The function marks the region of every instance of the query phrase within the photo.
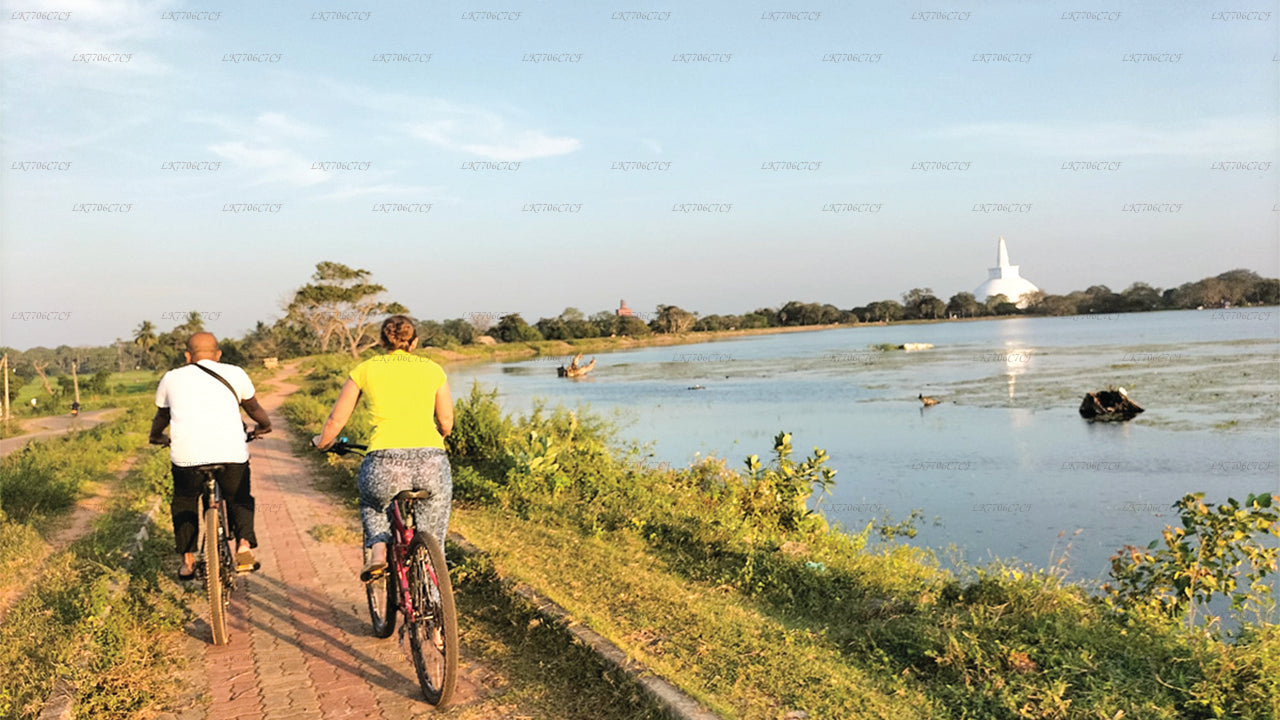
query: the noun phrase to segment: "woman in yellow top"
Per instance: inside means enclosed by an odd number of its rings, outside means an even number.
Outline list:
[[[357,479],[365,548],[369,549],[368,561],[360,576],[366,582],[383,574],[386,569],[386,546],[390,539],[390,526],[386,511],[391,499],[402,490],[430,489],[431,496],[417,512],[418,529],[432,533],[443,548],[448,525],[452,486],[451,469],[445,451],[444,438],[452,431],[453,405],[444,369],[430,359],[410,354],[419,341],[411,319],[398,314],[383,321],[380,340],[387,353],[364,361],[353,368],[320,433],[312,439],[313,446],[325,451],[335,442],[362,394],[367,398],[374,427]]]

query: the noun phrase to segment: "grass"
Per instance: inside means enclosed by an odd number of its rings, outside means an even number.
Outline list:
[[[563,628],[543,622],[535,607],[515,593],[496,573],[487,556],[465,556],[453,545],[448,548],[465,658],[487,669],[486,686],[495,695],[474,705],[448,711],[440,717],[461,720],[479,720],[494,717],[535,717],[550,720],[657,720],[666,717],[656,709],[633,681],[607,666]],[[310,458],[316,467],[315,483],[349,511],[346,526],[325,524],[312,527],[308,533],[319,542],[347,542],[355,545],[360,539],[354,472],[359,460],[316,455],[301,438],[310,436],[329,409],[304,391],[290,397],[283,408],[296,432],[295,452]],[[341,358],[310,363],[311,377],[328,383],[343,375],[333,368],[349,361]]]
[[[183,620],[182,591],[164,577],[162,567],[173,539],[159,527],[131,562],[121,552],[137,531],[139,513],[167,483],[167,456],[163,451],[142,446],[145,410],[134,409],[129,415],[106,426],[67,439],[56,455],[81,449],[86,464],[103,467],[103,445],[117,448],[119,457],[137,452],[141,459],[118,485],[107,512],[97,521],[92,532],[48,559],[41,568],[19,565],[26,576],[39,575],[0,626],[0,664],[6,680],[0,691],[0,718],[36,718],[58,677],[65,676],[76,689],[77,717],[126,718],[161,702],[175,689],[170,678],[173,667],[181,661],[173,633]],[[18,546],[32,541],[26,526],[9,518],[0,523],[0,537],[19,536]],[[87,474],[89,470],[59,459],[63,471]]]
[[[125,405],[139,397],[152,398],[162,372],[146,370],[131,370],[121,373],[112,373],[105,393],[92,393],[87,390],[85,383],[90,376],[81,376],[81,412]],[[68,414],[73,397],[69,395],[49,396],[38,377],[24,383],[11,404],[12,421],[4,426],[5,436],[17,435],[25,432],[20,426],[25,421]],[[50,384],[56,391],[59,387],[56,378],[50,377]],[[37,399],[38,405],[34,410],[30,404],[32,398]]]

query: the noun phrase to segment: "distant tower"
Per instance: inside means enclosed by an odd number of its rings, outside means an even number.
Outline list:
[[[1000,237],[998,243],[997,266],[989,269],[989,278],[974,291],[975,298],[981,303],[993,296],[1003,294],[1020,309],[1025,308],[1029,303],[1025,296],[1040,289],[1020,275],[1019,266],[1010,264],[1005,238]]]
[[[632,310],[625,305],[625,300],[620,300],[620,307],[616,311],[616,316],[621,317],[629,317],[633,316]]]

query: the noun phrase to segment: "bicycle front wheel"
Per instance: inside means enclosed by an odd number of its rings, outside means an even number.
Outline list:
[[[374,635],[379,638],[388,638],[394,631],[395,626],[396,598],[399,591],[398,580],[395,573],[389,569],[383,578],[366,583],[366,592],[370,616]],[[364,559],[367,565],[369,561],[371,553],[368,547],[364,549]]]
[[[226,552],[219,537],[220,520],[216,506],[212,505],[205,511],[204,524],[205,535],[204,549],[205,579],[210,610],[213,645],[225,645],[228,641],[224,587],[223,568],[219,550]]]
[[[421,532],[416,534],[409,547],[407,569],[410,594],[413,605],[411,618],[407,612],[404,620],[410,639],[410,647],[420,684],[427,702],[438,707],[447,705],[453,693],[456,681],[459,655],[457,620],[451,584],[442,549],[428,533]]]

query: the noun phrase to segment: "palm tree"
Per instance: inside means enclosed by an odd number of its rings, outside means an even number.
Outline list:
[[[150,368],[154,368],[154,363],[152,357],[152,353],[157,341],[154,325],[148,321],[143,321],[134,332],[133,343],[138,347],[142,354],[142,358],[145,364]]]

